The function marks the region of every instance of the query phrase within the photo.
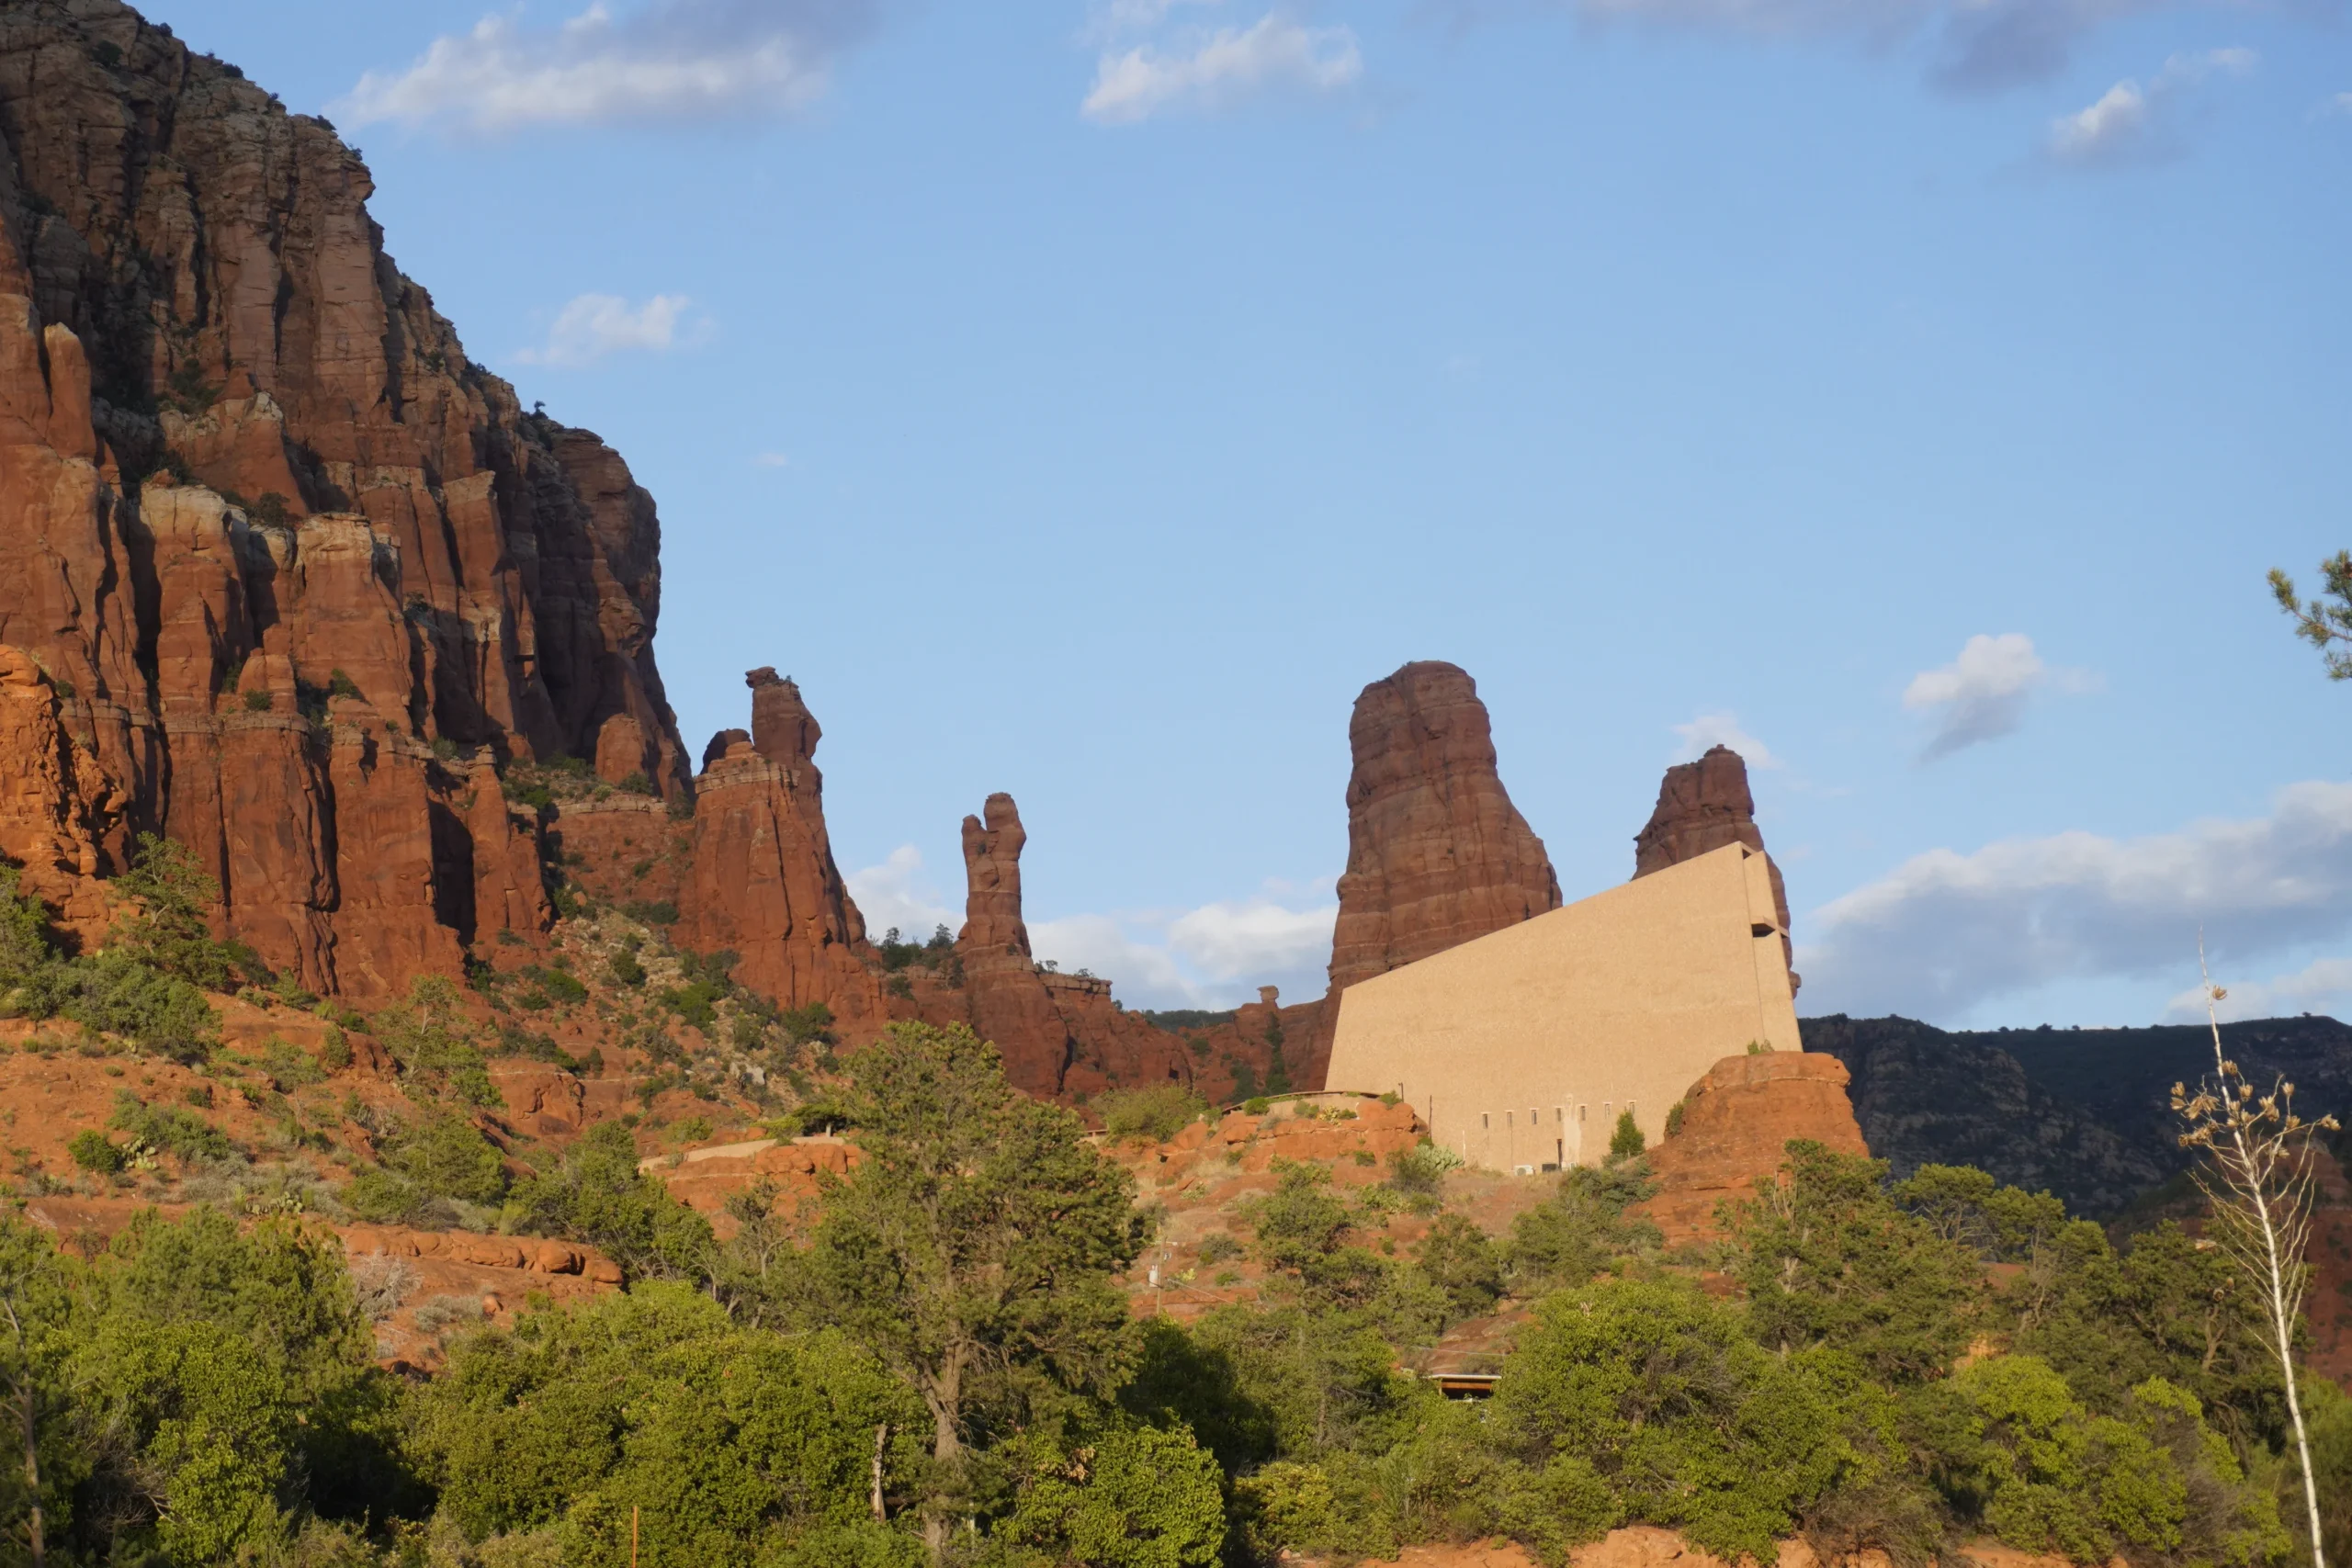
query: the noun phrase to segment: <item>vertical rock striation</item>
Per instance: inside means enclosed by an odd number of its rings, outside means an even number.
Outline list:
[[[1488,715],[1467,672],[1449,663],[1420,660],[1363,688],[1349,726],[1352,769],[1348,787],[1349,857],[1340,879],[1329,992],[1293,1074],[1303,1086],[1320,1086],[1327,1066],[1339,996],[1349,986],[1560,907],[1559,884],[1541,841],[1511,803],[1499,777]]]
[[[731,741],[702,774],[695,791],[692,863],[680,888],[677,941],[695,952],[737,953],[735,978],[787,1009],[822,1002],[856,1039],[871,1033],[887,1017],[877,976],[866,962],[865,924],[836,865],[823,818],[821,775],[812,759],[821,732],[794,683],[763,668],[745,676],[753,694],[753,727],[750,741]]]
[[[6,849],[71,921],[91,896],[63,882],[119,872],[131,834],[160,829],[193,847],[222,884],[220,925],[314,988],[366,997],[398,989],[420,969],[453,970],[464,943],[490,931],[545,924],[534,820],[507,814],[492,770],[511,761],[578,756],[611,784],[637,776],[680,802],[692,788],[651,650],[661,596],[654,503],[602,440],[520,408],[510,387],[469,360],[452,327],[386,254],[367,209],[369,174],[322,119],[289,114],[264,91],[111,0],[24,0],[0,11],[0,649],[12,649],[8,723],[48,702],[68,750],[0,752],[0,797],[17,816],[59,823],[57,847],[17,832]]]
[[[1353,765],[1348,790],[1350,857],[1337,886],[1340,903],[1329,973],[1332,992],[1561,906],[1561,892],[1543,844],[1512,805],[1499,777],[1488,716],[1468,674],[1450,663],[1413,662],[1363,690],[1349,729]]]
[[[1727,747],[1716,745],[1697,760],[1668,768],[1652,817],[1636,837],[1635,878],[1646,875],[1736,842],[1765,853],[1744,759]],[[1789,908],[1782,874],[1768,852],[1766,858],[1785,956],[1792,956]],[[1801,982],[1791,971],[1792,991]]]

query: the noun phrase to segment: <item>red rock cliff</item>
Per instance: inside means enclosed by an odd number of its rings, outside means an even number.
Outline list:
[[[1488,716],[1468,674],[1448,662],[1413,662],[1364,688],[1354,707],[1349,733],[1353,761],[1348,789],[1350,856],[1337,887],[1340,900],[1326,1004],[1294,1074],[1303,1084],[1319,1085],[1327,1066],[1338,996],[1346,987],[1560,907],[1561,892],[1542,842],[1512,805],[1499,777]]]
[[[1728,748],[1717,744],[1698,760],[1668,768],[1652,818],[1636,838],[1636,879],[1735,842],[1763,853],[1766,848],[1758,824],[1745,760]],[[1781,873],[1767,852],[1766,858],[1786,956],[1791,953],[1789,908]],[[1792,972],[1792,987],[1800,982]]]
[[[0,644],[17,649],[13,726],[51,706],[73,753],[0,754],[0,798],[56,841],[0,845],[38,861],[34,883],[62,907],[78,896],[57,878],[119,872],[130,833],[158,828],[195,848],[222,882],[221,926],[316,989],[379,996],[421,968],[452,969],[461,945],[493,928],[545,922],[533,821],[506,814],[490,770],[509,758],[583,757],[609,782],[639,773],[673,798],[691,789],[650,647],[659,609],[658,524],[651,500],[601,440],[520,409],[510,387],[469,360],[452,327],[383,252],[366,168],[322,119],[287,114],[266,92],[108,0],[19,0],[0,11]]]
[[[705,769],[696,787],[691,865],[679,889],[680,920],[674,934],[683,946],[707,953],[730,949],[740,956],[734,977],[786,1009],[824,1002],[854,1039],[870,1036],[887,1018],[878,978],[866,963],[865,923],[838,871],[824,822],[820,775],[812,756],[821,732],[793,683],[763,668],[745,676],[753,694],[754,728],[750,742],[733,741]]]

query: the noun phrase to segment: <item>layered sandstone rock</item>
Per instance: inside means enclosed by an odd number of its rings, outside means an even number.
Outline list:
[[[1195,1088],[1198,1061],[1180,1038],[1118,1005],[1105,978],[1045,970],[1035,961],[1023,916],[1020,857],[1028,839],[1012,796],[1000,792],[988,797],[981,815],[965,818],[961,837],[967,880],[967,919],[957,936],[956,957],[963,977],[960,997],[952,1001],[912,987],[907,1015],[935,1022],[965,1021],[999,1048],[1009,1080],[1029,1093],[1082,1102],[1112,1088],[1174,1082]]]
[[[1745,759],[1728,748],[1718,744],[1695,761],[1668,768],[1652,817],[1636,838],[1636,879],[1735,842],[1765,853],[1764,840],[1757,821]],[[1782,874],[1768,852],[1766,856],[1785,956],[1792,956],[1789,908]],[[1792,971],[1792,989],[1801,982]]]
[[[1790,1140],[1812,1140],[1842,1154],[1869,1154],[1848,1094],[1849,1072],[1836,1057],[1814,1053],[1768,1052],[1722,1059],[1685,1093],[1674,1131],[1648,1155],[1661,1190],[1641,1208],[1674,1245],[1723,1234],[1716,1212],[1721,1201],[1749,1198],[1759,1185],[1775,1180]]]
[[[794,685],[762,669],[745,678],[753,691],[754,724],[751,743],[732,743],[696,782],[691,867],[680,885],[675,938],[684,947],[706,953],[730,950],[738,955],[735,978],[787,1009],[823,1002],[854,1039],[869,1035],[888,1017],[876,976],[865,961],[867,944],[864,923],[835,863],[822,816],[821,778],[812,758],[820,732]]]
[[[1060,1095],[1079,1045],[1035,963],[1023,918],[1019,859],[1028,838],[1012,795],[1000,792],[986,799],[981,816],[967,816],[960,829],[967,881],[967,919],[957,936],[956,953],[962,965],[972,1028],[998,1046],[1010,1081],[1031,1094]]]
[[[1340,876],[1329,995],[1293,1072],[1304,1085],[1318,1085],[1327,1067],[1337,998],[1348,986],[1561,907],[1559,886],[1543,843],[1511,803],[1499,777],[1489,717],[1470,676],[1450,663],[1421,660],[1364,687],[1349,726],[1352,767],[1348,791],[1350,847],[1346,872]]]
[[[0,751],[0,843],[72,922],[92,907],[85,882],[120,871],[131,834],[159,829],[194,847],[223,886],[220,925],[314,988],[382,996],[424,970],[454,971],[464,944],[494,930],[533,931],[548,919],[533,825],[505,812],[491,769],[509,759],[585,758],[608,783],[637,776],[681,801],[692,787],[650,649],[659,608],[658,521],[650,500],[600,439],[521,410],[510,387],[473,364],[426,294],[394,269],[367,213],[368,171],[322,120],[289,115],[265,92],[110,0],[28,0],[0,11],[0,724],[11,727]]]

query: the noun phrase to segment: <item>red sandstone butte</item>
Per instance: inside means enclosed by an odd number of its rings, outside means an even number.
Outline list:
[[[1640,1207],[1673,1244],[1719,1236],[1716,1206],[1724,1200],[1743,1200],[1777,1177],[1789,1140],[1812,1139],[1840,1154],[1868,1155],[1848,1093],[1849,1074],[1840,1060],[1825,1053],[1764,1053],[1723,1058],[1684,1094],[1678,1129],[1648,1153],[1661,1191]]]
[[[753,694],[753,730],[750,743],[735,742],[706,768],[696,785],[691,865],[679,888],[678,943],[703,953],[731,950],[740,956],[734,977],[786,1009],[823,1002],[854,1039],[870,1036],[887,1019],[878,977],[865,961],[867,945],[864,922],[836,865],[824,823],[820,773],[812,758],[821,733],[795,684],[763,668],[745,676]]]
[[[599,438],[522,409],[510,386],[473,363],[426,293],[395,268],[368,212],[368,170],[322,119],[289,114],[265,91],[112,0],[21,0],[0,10],[0,850],[28,862],[28,882],[77,927],[104,901],[87,884],[120,872],[132,834],[159,829],[192,847],[222,886],[216,923],[312,988],[365,998],[401,990],[420,971],[455,972],[464,944],[497,931],[532,932],[548,920],[534,818],[509,816],[492,764],[574,755],[615,784],[636,774],[681,803],[692,788],[651,650],[661,596],[653,502]]]
[[[1652,818],[1636,837],[1635,878],[1646,875],[1736,842],[1763,853],[1766,848],[1757,821],[1745,759],[1728,748],[1718,744],[1696,761],[1668,768]],[[1789,908],[1781,873],[1768,852],[1766,858],[1786,956],[1791,955]],[[1798,976],[1791,974],[1792,990],[1800,984]]]
[[[1338,887],[1339,904],[1326,1004],[1292,1071],[1301,1084],[1319,1085],[1327,1066],[1339,996],[1346,987],[1561,907],[1558,881],[1541,840],[1512,804],[1500,780],[1488,715],[1468,673],[1449,663],[1420,660],[1365,687],[1356,702],[1350,728],[1352,769],[1348,787],[1349,857]]]

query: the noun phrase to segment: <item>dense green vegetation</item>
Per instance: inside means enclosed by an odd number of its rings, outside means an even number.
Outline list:
[[[131,897],[108,945],[95,954],[68,957],[50,929],[47,910],[40,900],[22,891],[18,868],[0,863],[0,1013],[34,1019],[62,1018],[125,1039],[145,1051],[183,1060],[200,1060],[217,1042],[217,1019],[201,993],[266,983],[271,976],[248,947],[211,938],[203,913],[218,897],[217,885],[184,846],[155,835],[141,835],[132,866],[113,886]]]
[[[458,1337],[441,1376],[415,1384],[375,1371],[368,1314],[332,1247],[292,1220],[145,1219],[85,1262],[21,1221],[0,1220],[0,1395],[13,1433],[29,1409],[34,1464],[0,1468],[0,1556],[27,1556],[37,1501],[47,1561],[81,1563],[613,1564],[678,1565],[1196,1565],[1268,1562],[1283,1551],[1379,1555],[1410,1540],[1510,1536],[1547,1561],[1623,1522],[1666,1524],[1716,1552],[1773,1560],[1775,1541],[1801,1532],[1827,1552],[1877,1546],[1913,1568],[1980,1534],[2096,1563],[2249,1565],[2287,1560],[2296,1543],[2277,1505],[2281,1392],[2256,1340],[2248,1293],[2220,1257],[2167,1225],[2121,1246],[2056,1204],[1963,1168],[1930,1168],[1895,1184],[1878,1163],[1792,1144],[1781,1186],[1737,1213],[1726,1244],[1672,1255],[1629,1208],[1650,1190],[1639,1153],[1573,1171],[1499,1238],[1444,1207],[1446,1159],[1429,1146],[1392,1159],[1385,1182],[1344,1191],[1319,1167],[1282,1164],[1220,1257],[1246,1251],[1267,1275],[1263,1304],[1223,1307],[1189,1325],[1132,1319],[1116,1280],[1150,1242],[1150,1213],[1069,1111],[1018,1096],[970,1032],[907,1025],[844,1060],[845,1084],[820,1119],[852,1127],[865,1156],[803,1228],[772,1219],[766,1189],[737,1200],[728,1242],[643,1171],[628,1132],[607,1122],[518,1177],[462,1110],[480,1052],[428,985],[380,1027],[419,1089],[413,1113],[376,1130],[381,1164],[343,1189],[350,1208],[388,1219],[478,1214],[512,1231],[590,1241],[623,1264],[628,1292]],[[1450,1402],[1409,1370],[1448,1327],[1515,1301],[1532,1309],[1490,1401]],[[97,1163],[151,1147],[202,1157],[216,1131],[188,1110],[126,1101]],[[2352,1398],[2310,1390],[2335,1531],[2352,1528]],[[1139,1133],[1198,1114],[1198,1103],[1154,1095],[1097,1107]],[[1404,1208],[1430,1217],[1418,1247],[1385,1247],[1385,1220]]]

